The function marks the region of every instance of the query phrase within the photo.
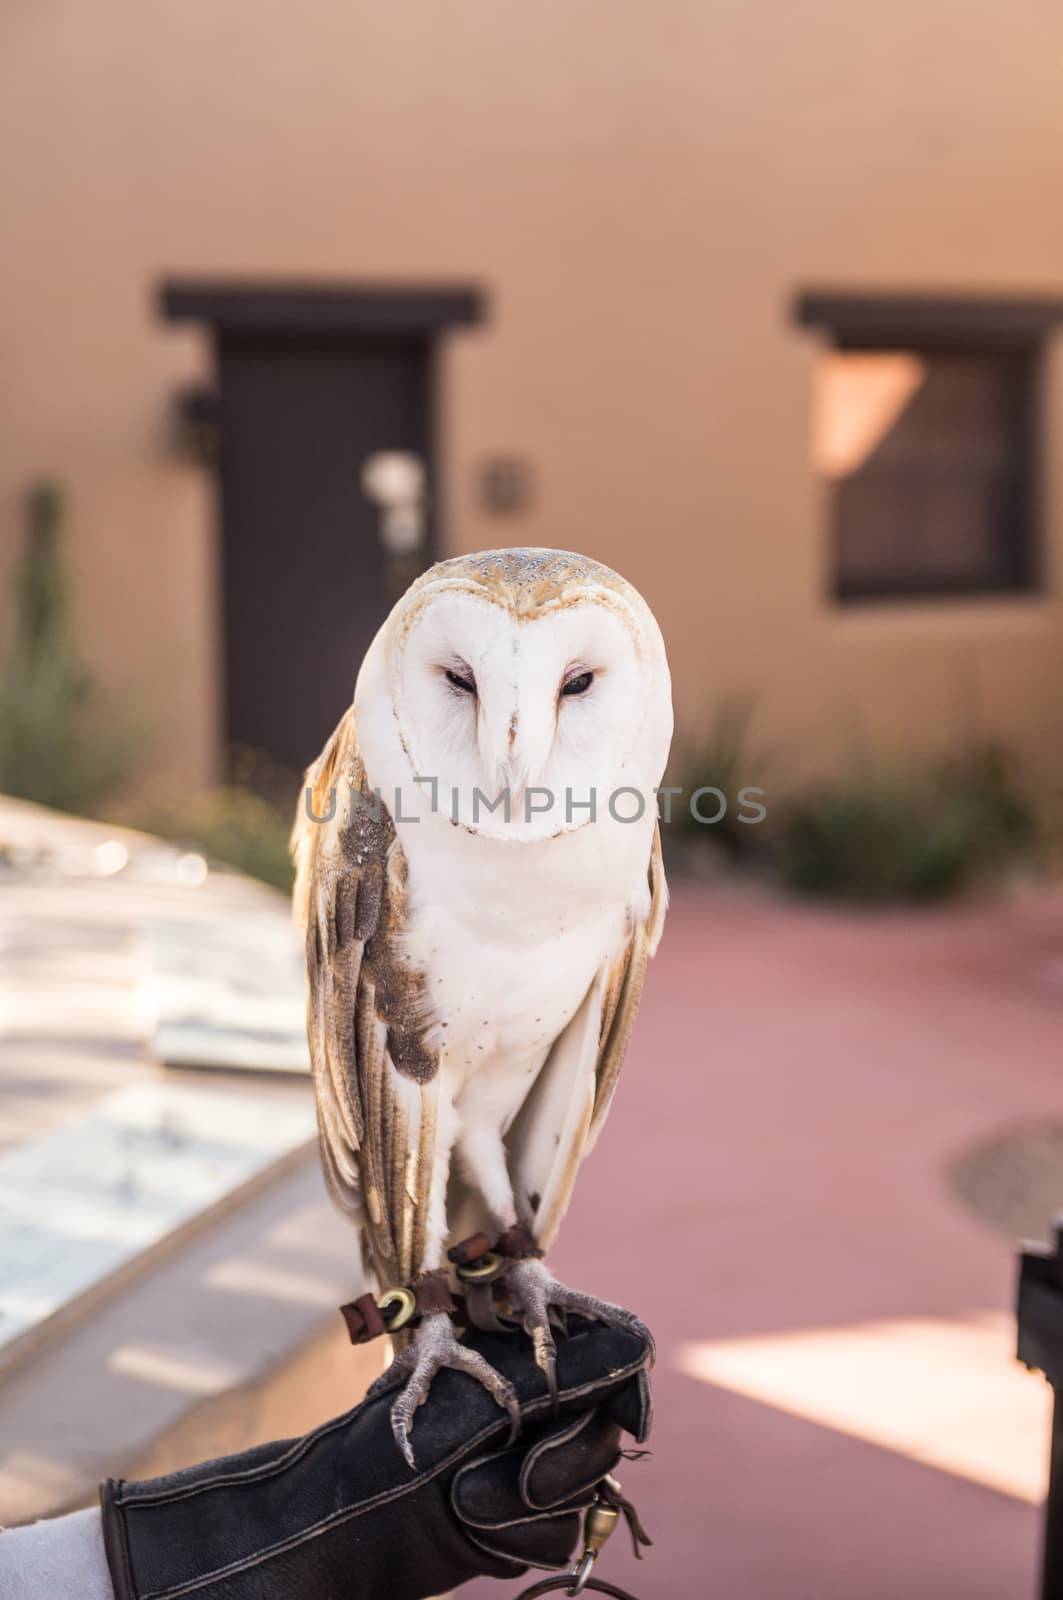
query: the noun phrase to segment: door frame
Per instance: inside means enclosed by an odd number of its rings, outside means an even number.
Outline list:
[[[275,341],[335,338],[340,343],[415,343],[423,346],[427,365],[428,410],[426,460],[432,495],[428,557],[435,560],[446,549],[443,432],[445,421],[440,372],[440,349],[443,337],[452,330],[480,326],[487,317],[487,295],[476,284],[384,284],[176,277],[163,280],[157,291],[157,311],[164,322],[202,324],[210,333],[214,388],[193,387],[178,398],[186,419],[196,425],[201,439],[225,426],[218,394],[219,347],[222,338],[246,336]],[[217,551],[213,603],[217,641],[216,719],[222,750],[227,742],[227,688],[223,679],[226,656],[225,611],[220,590],[225,531],[216,494]],[[220,459],[215,437],[200,454],[213,465]]]

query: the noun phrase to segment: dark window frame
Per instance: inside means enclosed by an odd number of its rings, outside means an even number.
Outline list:
[[[457,326],[474,326],[486,320],[487,294],[476,285],[433,285],[309,283],[264,280],[166,279],[157,290],[157,306],[164,320],[174,322],[190,321],[209,324],[217,333],[231,336],[268,334],[272,339],[288,335],[302,339],[317,335],[329,339],[346,337],[417,338],[440,335]]]
[[[1044,591],[1042,490],[1044,365],[1046,336],[1063,316],[1063,299],[810,293],[799,296],[794,307],[795,320],[824,334],[827,347],[839,351],[911,351],[929,358],[964,355],[979,358],[1005,357],[1023,362],[1020,481],[1017,509],[1017,529],[1000,572],[990,579],[981,574],[938,576],[904,570],[847,579],[838,566],[838,533],[833,504],[828,517],[831,558],[828,580],[829,599],[842,606],[976,599],[987,601],[1039,596]]]

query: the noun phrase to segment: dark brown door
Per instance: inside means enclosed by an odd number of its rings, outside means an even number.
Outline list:
[[[403,583],[431,558],[431,477],[424,546],[398,567],[383,546],[380,509],[366,495],[361,478],[367,458],[380,451],[412,452],[430,466],[430,345],[428,339],[367,340],[223,333],[218,342],[221,412],[221,499],[227,740],[231,746],[248,747],[297,772],[312,760],[349,702],[363,654]]]

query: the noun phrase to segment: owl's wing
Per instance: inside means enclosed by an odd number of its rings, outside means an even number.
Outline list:
[[[383,1286],[407,1283],[418,1268],[424,1247],[434,1144],[438,1058],[422,1041],[427,1013],[422,980],[402,959],[402,939],[406,917],[406,862],[390,816],[378,795],[369,793],[352,708],[347,712],[308,774],[291,841],[296,861],[295,915],[305,930],[308,983],[308,1033],[324,1171],[332,1198],[366,1235],[372,1265]]]
[[[659,827],[654,832],[649,867],[650,907],[645,919],[634,919],[624,948],[600,970],[577,1011],[555,1043],[507,1137],[510,1168],[521,1214],[531,1216],[539,1243],[547,1248],[555,1237],[570,1197],[579,1164],[592,1147],[605,1119],[621,1069],[641,995],[647,961],[659,944],[667,903]]]

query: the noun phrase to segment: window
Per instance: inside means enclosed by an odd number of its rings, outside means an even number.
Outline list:
[[[1035,587],[1035,476],[1039,338],[987,316],[985,302],[948,303],[951,313],[934,332],[934,302],[919,302],[916,317],[909,302],[864,302],[864,322],[851,301],[834,301],[834,319],[822,317],[834,342],[817,363],[813,404],[813,459],[828,492],[832,590],[839,600],[1011,592]]]

